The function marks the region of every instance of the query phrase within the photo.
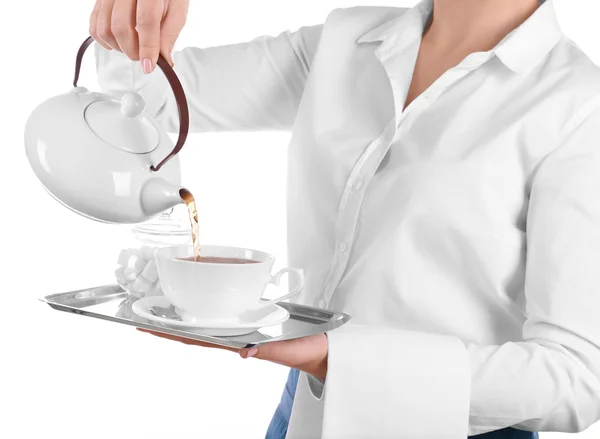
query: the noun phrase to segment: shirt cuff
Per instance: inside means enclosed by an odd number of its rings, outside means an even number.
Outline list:
[[[306,374],[307,379],[309,388],[313,397],[320,401],[323,395],[324,388],[325,382],[313,376],[314,375]]]
[[[380,439],[453,439],[468,436],[470,392],[471,377],[468,358],[465,346],[458,338],[454,337],[359,325],[350,323],[329,333],[328,369],[324,399],[323,439],[376,437]]]

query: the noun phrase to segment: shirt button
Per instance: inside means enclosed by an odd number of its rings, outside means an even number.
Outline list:
[[[363,180],[362,178],[358,178],[354,184],[354,189],[358,191],[359,190],[363,187]]]
[[[347,249],[347,243],[345,241],[341,241],[343,242],[339,243],[338,248],[340,252],[345,252]]]

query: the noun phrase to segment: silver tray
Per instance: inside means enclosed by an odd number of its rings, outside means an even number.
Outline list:
[[[349,315],[339,312],[283,302],[278,304],[289,311],[291,317],[284,323],[259,329],[249,334],[227,337],[220,337],[204,335],[201,329],[169,327],[138,316],[132,312],[132,305],[135,301],[119,285],[109,285],[64,293],[53,294],[40,299],[54,309],[67,312],[161,332],[218,345],[236,348],[250,347],[276,341],[293,339],[326,332],[340,327],[350,319]]]

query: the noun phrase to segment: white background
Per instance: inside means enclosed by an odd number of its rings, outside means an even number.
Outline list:
[[[132,328],[54,311],[35,299],[46,294],[111,283],[113,264],[119,250],[129,240],[129,227],[95,223],[66,210],[47,195],[30,169],[24,153],[22,128],[30,111],[43,99],[69,90],[76,50],[86,36],[92,0],[32,0],[5,2],[0,13],[2,52],[0,75],[1,96],[0,197],[1,292],[4,305],[0,319],[0,438],[143,438],[166,437],[197,438],[262,438],[278,401],[288,372],[284,367],[255,360],[244,360],[229,352],[187,346],[139,333]],[[285,182],[286,146],[290,135],[284,133],[208,134],[191,136],[182,154],[185,185],[195,193],[199,203],[201,234],[205,244],[229,244],[259,248],[278,255],[280,267],[285,264]],[[207,46],[244,41],[262,35],[322,22],[330,10],[338,7],[384,4],[410,7],[415,0],[321,0],[317,1],[229,0],[208,1],[192,0],[188,24],[177,46]],[[596,62],[600,62],[600,28],[596,20],[600,15],[600,7],[595,0],[555,0],[564,33],[579,44]],[[92,89],[97,87],[90,50],[80,84]],[[600,432],[599,423],[577,438],[597,438]],[[561,434],[543,434],[544,439],[566,438]]]

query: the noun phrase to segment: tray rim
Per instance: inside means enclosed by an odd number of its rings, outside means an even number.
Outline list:
[[[190,339],[232,348],[246,348],[289,339],[277,337],[255,343],[245,343],[235,340],[236,336],[232,337],[223,337],[195,334],[174,327],[160,326],[140,321],[136,321],[125,318],[89,311],[78,307],[57,302],[55,298],[107,288],[116,290],[112,295],[125,299],[127,292],[117,284],[108,284],[59,293],[54,293],[37,298],[38,300],[49,305],[53,309],[65,312],[117,323]],[[290,317],[297,314],[293,313],[293,308],[322,313],[327,312],[332,314],[332,318],[327,322],[313,326],[316,328],[330,326],[335,323],[330,329],[325,328],[321,331],[314,331],[304,336],[327,332],[338,328],[346,324],[352,318],[347,313],[305,305],[283,302],[278,304],[290,312]],[[112,294],[106,294],[106,298]]]

